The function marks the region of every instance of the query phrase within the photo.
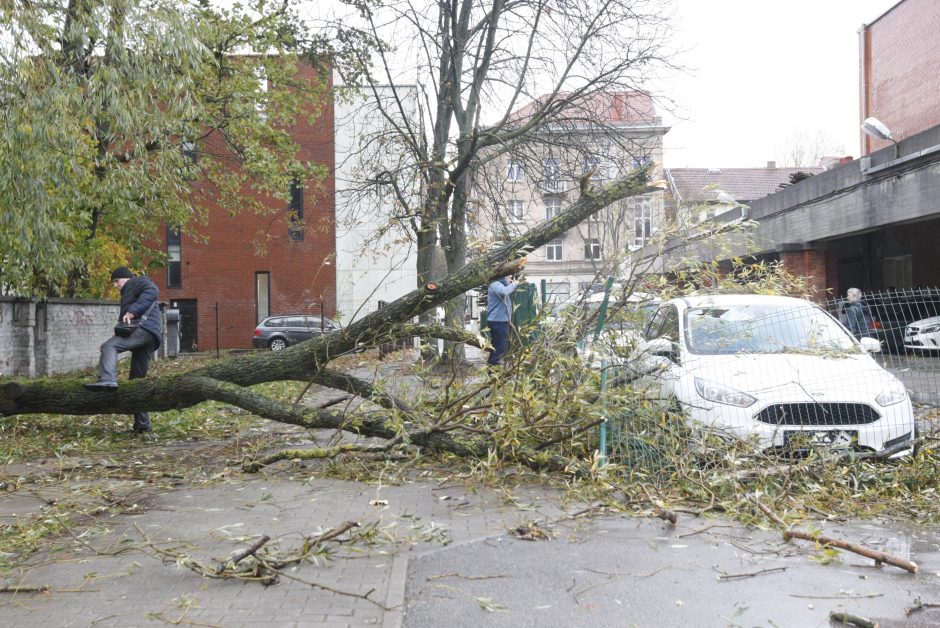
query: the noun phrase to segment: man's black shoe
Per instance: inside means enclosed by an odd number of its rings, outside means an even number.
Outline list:
[[[84,384],[84,388],[90,391],[116,391],[119,385],[115,382],[97,381],[98,382]]]

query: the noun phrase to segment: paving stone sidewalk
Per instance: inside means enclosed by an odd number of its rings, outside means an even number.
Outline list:
[[[564,515],[551,493],[531,488],[514,491],[512,500],[492,490],[469,491],[459,485],[420,480],[400,485],[376,485],[331,479],[245,476],[207,487],[188,486],[142,496],[140,513],[110,517],[81,538],[63,537],[64,552],[31,558],[29,567],[18,570],[0,585],[48,586],[48,593],[6,593],[0,601],[0,626],[150,626],[164,624],[208,626],[303,626],[348,627],[401,625],[408,558],[423,551],[492,536],[530,521],[546,521]],[[209,580],[174,564],[164,564],[145,548],[143,535],[158,547],[186,553],[210,565],[267,534],[285,551],[300,547],[303,538],[350,520],[374,527],[374,546],[339,547],[332,560],[303,564],[286,572],[297,580],[282,577],[275,586],[228,580]],[[31,507],[26,496],[0,505],[0,515]]]

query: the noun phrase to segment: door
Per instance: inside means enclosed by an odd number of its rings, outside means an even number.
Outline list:
[[[179,310],[180,320],[180,352],[198,352],[198,329],[197,300],[193,299],[181,299],[171,301],[171,307]]]

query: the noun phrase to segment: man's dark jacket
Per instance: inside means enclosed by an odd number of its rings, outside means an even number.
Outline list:
[[[128,312],[132,313],[135,321],[138,321],[150,310],[146,320],[142,322],[142,327],[156,338],[158,348],[162,340],[162,328],[159,304],[156,304],[160,293],[157,287],[147,276],[138,276],[127,280],[121,291],[119,320],[123,318],[124,314]]]

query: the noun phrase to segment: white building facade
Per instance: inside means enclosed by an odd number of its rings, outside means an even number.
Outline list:
[[[507,239],[552,218],[577,199],[584,177],[587,185],[602,186],[634,169],[653,163],[652,179],[661,178],[663,136],[667,130],[655,114],[652,101],[647,95],[631,92],[618,92],[596,96],[563,122],[548,128],[525,146],[496,156],[476,173],[471,231],[481,241]],[[665,222],[663,192],[658,191],[625,199],[611,205],[552,242],[531,252],[526,267],[526,279],[540,290],[544,282],[548,299],[560,301],[585,293],[612,274],[623,281],[630,272],[630,253],[644,246]],[[524,119],[526,107],[518,115]]]

